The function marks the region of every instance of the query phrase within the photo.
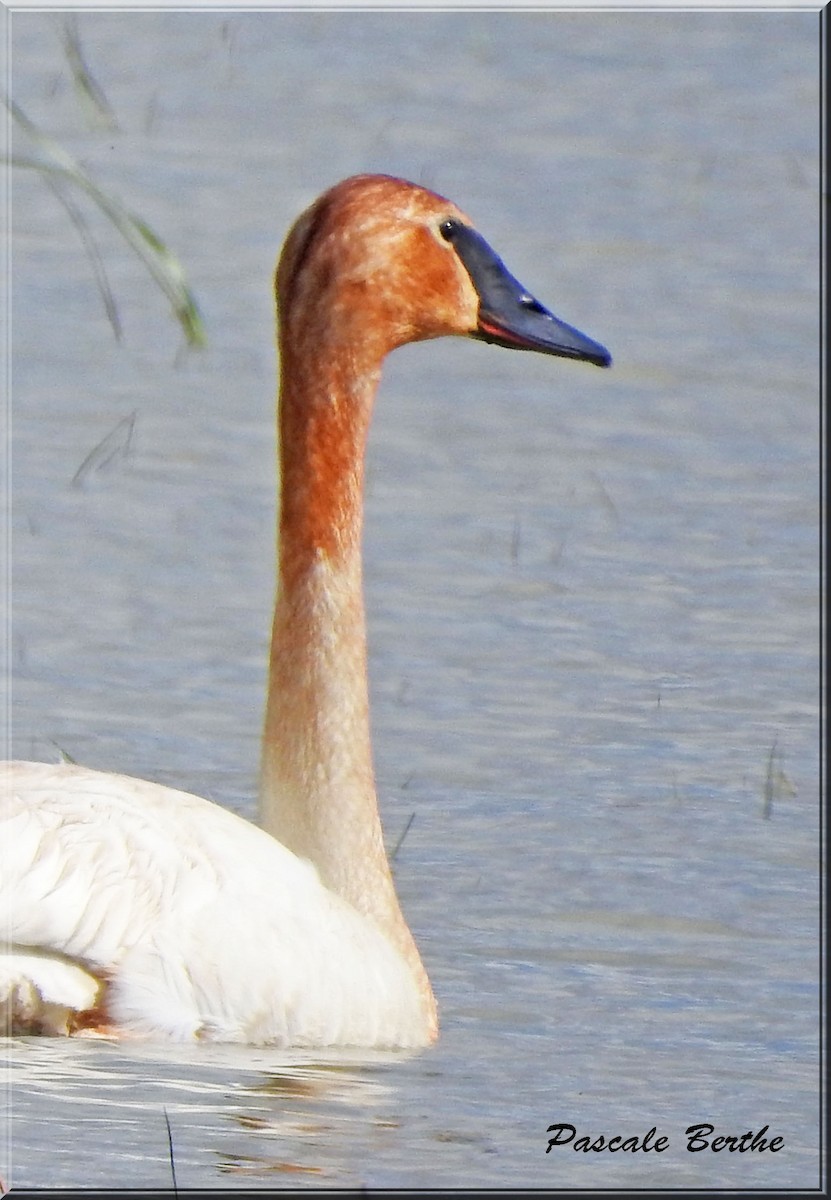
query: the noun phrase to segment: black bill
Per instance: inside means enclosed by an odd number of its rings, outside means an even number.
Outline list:
[[[510,274],[502,261],[483,238],[473,228],[451,218],[441,225],[442,235],[450,242],[468,273],[479,297],[478,329],[470,336],[509,348],[530,350],[590,362],[601,367],[611,366],[611,356],[606,348],[557,318],[538,301]]]

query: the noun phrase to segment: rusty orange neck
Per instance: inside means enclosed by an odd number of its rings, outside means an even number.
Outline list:
[[[346,354],[299,360],[284,346],[279,417],[281,485],[278,592],[274,615],[260,785],[260,819],[263,827],[296,854],[315,863],[323,882],[376,924],[409,963],[422,994],[428,1028],[435,1026],[435,1003],[417,948],[400,910],[386,854],[376,797],[370,742],[365,624],[361,564],[364,455],[369,421],[380,370],[378,361],[356,372],[354,358]]]
[[[380,364],[356,376],[349,363],[323,371],[318,362],[293,362],[294,354],[283,348],[283,380],[279,408],[280,473],[281,491],[279,538],[280,586],[291,586],[321,555],[334,566],[345,565],[357,557],[359,563],[362,527],[364,457],[372,405],[380,373]]]

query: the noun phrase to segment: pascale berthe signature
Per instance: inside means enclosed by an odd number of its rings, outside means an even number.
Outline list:
[[[572,1124],[564,1122],[550,1125],[547,1132],[549,1136],[545,1154],[556,1148],[569,1146],[578,1153],[602,1152],[663,1153],[671,1146],[668,1135],[659,1135],[655,1125],[643,1135],[578,1134],[577,1128]],[[769,1136],[769,1125],[764,1125],[756,1132],[749,1130],[741,1134],[717,1133],[715,1125],[705,1122],[689,1126],[684,1132],[687,1151],[693,1153],[702,1151],[738,1153],[757,1152],[779,1152],[784,1146],[784,1138],[780,1136]]]

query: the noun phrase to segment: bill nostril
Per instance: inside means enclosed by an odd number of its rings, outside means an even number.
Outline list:
[[[547,311],[541,303],[529,294],[525,293],[518,299],[521,306],[531,311],[539,313],[547,313]]]

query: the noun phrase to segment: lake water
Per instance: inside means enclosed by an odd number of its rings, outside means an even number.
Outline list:
[[[205,316],[209,347],[188,353],[158,288],[89,200],[68,190],[98,246],[125,333],[115,342],[77,228],[41,176],[20,166],[12,172],[13,754],[74,760],[190,789],[252,817],[273,576],[274,488],[272,266],[288,224],[327,185],[359,170],[395,173],[442,191],[467,211],[521,281],[556,312],[611,348],[611,372],[455,339],[405,348],[388,361],[371,436],[365,549],[374,745],[386,836],[392,847],[416,814],[394,863],[399,889],[440,1001],[443,1034],[436,1048],[418,1055],[300,1055],[259,1048],[129,1046],[23,1039],[7,1043],[12,1102],[0,1174],[20,1187],[169,1187],[168,1115],[179,1187],[811,1188],[819,1185],[818,1006],[818,13],[806,12],[82,12],[76,26],[88,65],[117,118],[117,129],[90,125],[73,87],[56,13],[11,14],[12,92],[25,113],[160,235],[182,262]],[[664,1153],[546,1152],[548,1125],[564,1122],[586,1135],[667,1135]],[[785,1141],[778,1152],[688,1152],[684,1129],[705,1121],[723,1135],[763,1129]]]

